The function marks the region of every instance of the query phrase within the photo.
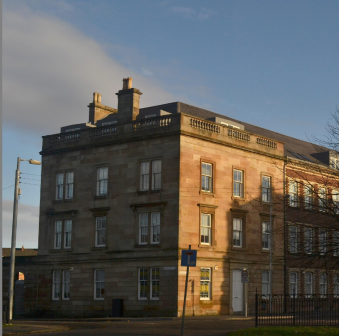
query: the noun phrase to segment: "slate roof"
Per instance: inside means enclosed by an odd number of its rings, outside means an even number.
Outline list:
[[[246,131],[284,143],[285,155],[294,159],[299,159],[316,163],[329,165],[329,149],[315,144],[285,135],[237,120],[233,118],[204,109],[180,102],[175,102],[171,103],[165,104],[139,109],[150,114],[154,113],[160,109],[174,114],[179,113],[183,113],[203,119],[209,119],[215,117],[231,120],[244,125]]]

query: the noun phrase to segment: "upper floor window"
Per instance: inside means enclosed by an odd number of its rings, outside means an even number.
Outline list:
[[[211,298],[211,269],[209,268],[201,268],[200,271],[201,275],[200,276],[200,300],[210,300]]]
[[[319,251],[320,255],[325,255],[327,251],[327,231],[323,229],[319,229]]]
[[[101,269],[97,269],[95,270],[94,271],[94,299],[98,300],[102,300],[104,299],[105,289],[105,270]]]
[[[147,212],[145,213],[140,213],[139,216],[139,244],[143,245],[147,245],[150,241],[151,244],[159,244],[160,242],[160,220],[161,216],[160,212]]]
[[[242,247],[243,243],[243,232],[242,219],[240,218],[233,218],[233,246],[236,247]]]
[[[304,190],[304,205],[305,209],[312,210],[313,208],[313,190],[312,186],[308,185],[305,185]]]
[[[313,273],[309,272],[306,272],[305,275],[305,292],[306,296],[309,296],[313,295]]]
[[[326,193],[326,189],[324,188],[319,188],[319,211],[321,211],[325,212],[326,211],[327,201],[326,203],[327,199],[326,201],[327,196]]]
[[[339,159],[331,159],[331,168],[339,170]]]
[[[290,253],[297,253],[298,251],[298,227],[296,226],[291,226],[293,225],[289,226],[289,249]]]
[[[295,181],[290,181],[289,184],[289,205],[292,207],[298,207],[298,183]]]
[[[270,202],[271,200],[271,177],[267,176],[262,176],[262,201],[265,202]]]
[[[107,195],[108,185],[108,167],[101,167],[97,169],[97,194],[98,196],[102,196]]]
[[[63,183],[64,175],[63,173],[60,173],[56,174],[56,200],[62,200],[63,198]]]
[[[73,194],[74,178],[74,172],[66,172],[66,193],[65,198],[67,199],[71,199],[73,198]]]
[[[333,231],[333,237],[332,235],[333,245],[333,255],[335,256],[339,256],[339,231]]]
[[[201,213],[201,241],[200,239],[201,244],[210,245],[211,245],[211,219],[212,215],[211,214],[207,214]]]
[[[339,214],[339,193],[338,191],[334,191],[332,196],[333,206],[333,210],[335,214]]]
[[[59,221],[55,221],[55,226],[54,243],[54,248],[56,249],[60,249],[61,247],[62,229],[62,221],[58,220]]]
[[[263,222],[262,225],[262,249],[269,249],[271,248],[270,243],[270,223],[268,222]]]
[[[56,221],[55,221],[54,242],[54,249],[61,249],[62,245],[62,236],[63,238],[63,245],[65,249],[70,248],[71,248],[72,234],[72,220],[67,220],[61,221],[63,220],[58,220]],[[62,232],[64,232],[63,236]]]
[[[212,164],[208,163],[202,162],[202,171],[201,169],[202,178],[201,187],[202,191],[208,192],[212,192],[213,190],[213,183],[212,176],[213,168]]]
[[[72,234],[72,220],[65,220],[64,223],[64,248],[71,248]]]
[[[240,170],[234,169],[234,175],[233,179],[234,181],[233,192],[233,196],[243,198],[244,196],[244,181],[243,176],[244,178],[244,172]]]
[[[156,190],[160,190],[161,188],[161,181],[162,161],[160,160],[155,160],[151,161],[144,161],[140,163],[140,191]]]
[[[96,222],[95,241],[95,246],[97,247],[101,247],[106,246],[106,217],[96,217]]]
[[[56,176],[56,200],[61,200],[65,197],[65,199],[73,199],[74,187],[74,174],[73,170],[65,173],[57,173]],[[64,194],[64,181],[65,183],[65,196]],[[64,180],[64,176],[65,174],[65,178]]]
[[[311,254],[313,251],[313,229],[308,227],[305,227],[304,230],[304,243],[305,253],[307,254]]]

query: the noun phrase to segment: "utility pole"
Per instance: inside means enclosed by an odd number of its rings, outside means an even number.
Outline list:
[[[28,160],[24,160],[19,157],[17,159],[17,167],[15,175],[14,201],[13,208],[12,236],[11,247],[10,265],[9,282],[9,288],[8,290],[9,300],[8,323],[11,323],[13,316],[13,308],[14,286],[15,261],[16,240],[17,226],[18,204],[19,189],[20,177],[20,161],[28,161],[30,164],[41,165],[41,161],[31,160],[33,159]]]

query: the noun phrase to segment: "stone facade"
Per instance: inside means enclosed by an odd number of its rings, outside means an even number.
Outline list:
[[[138,110],[141,91],[132,88],[131,79],[124,79],[123,89],[118,92],[118,111],[101,104],[101,95],[96,93],[89,114],[90,124],[81,124],[77,129],[43,137],[38,267],[34,268],[36,299],[34,309],[41,314],[53,316],[110,316],[112,312],[112,300],[124,299],[124,316],[181,316],[185,289],[186,267],[180,266],[181,251],[189,246],[197,252],[197,266],[190,268],[186,310],[187,315],[234,314],[254,313],[255,293],[268,294],[272,285],[272,293],[287,292],[286,254],[287,238],[285,221],[286,209],[284,189],[286,174],[286,146],[280,138],[261,129],[229,119],[224,122],[223,116],[178,102]],[[249,283],[241,283],[241,271],[248,270]],[[32,304],[27,300],[26,313],[32,313]],[[267,281],[271,265],[272,279]]]

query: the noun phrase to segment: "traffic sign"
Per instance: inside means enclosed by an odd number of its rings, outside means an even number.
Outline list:
[[[244,283],[248,283],[249,281],[249,274],[247,270],[245,268],[243,271],[242,269],[241,278],[241,282]]]
[[[197,254],[197,250],[182,250],[181,261],[181,266],[194,267],[196,267]]]

